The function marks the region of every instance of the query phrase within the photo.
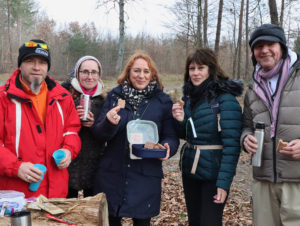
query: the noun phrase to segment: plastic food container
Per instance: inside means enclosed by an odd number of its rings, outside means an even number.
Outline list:
[[[9,215],[14,212],[17,212],[22,210],[26,204],[25,194],[24,193],[12,190],[0,190],[0,214],[3,208],[5,208],[4,211],[5,216],[6,215]],[[5,206],[6,204],[6,208]]]
[[[138,120],[133,120],[127,123],[127,138],[129,142],[131,147],[130,148],[131,153],[130,154],[131,159],[150,158],[162,158],[166,157],[167,149],[149,149],[144,148],[144,144],[147,142],[152,142],[156,144],[158,143],[159,139],[158,134],[158,130],[156,125],[154,122],[146,120],[142,120],[136,119]]]

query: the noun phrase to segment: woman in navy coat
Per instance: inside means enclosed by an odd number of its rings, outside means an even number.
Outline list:
[[[223,210],[227,199],[231,183],[234,177],[240,151],[240,146],[239,139],[241,134],[242,120],[242,114],[240,105],[236,99],[236,96],[241,95],[243,88],[242,84],[229,79],[228,78],[218,64],[216,56],[210,49],[198,49],[187,58],[184,78],[183,97],[185,103],[183,107],[178,104],[173,104],[173,116],[178,121],[176,125],[178,135],[186,141],[181,151],[181,165],[184,191],[188,213],[189,225],[194,226],[208,225],[213,226],[221,226]]]
[[[161,81],[156,68],[151,58],[146,53],[135,53],[129,60],[118,80],[119,85],[109,92],[101,114],[94,126],[93,133],[99,140],[103,140],[107,142],[107,146],[99,163],[99,169],[96,174],[95,188],[94,189],[95,193],[104,192],[107,196],[109,211],[109,218],[110,226],[121,225],[122,216],[132,218],[134,226],[143,225],[150,225],[151,217],[158,215],[160,210],[161,190],[161,180],[163,177],[162,162],[175,154],[179,145],[179,141],[176,135],[172,113],[172,102],[168,95],[163,92]],[[159,143],[163,145],[167,150],[167,154],[165,158],[159,159],[155,158],[135,159],[130,159],[130,149],[127,137],[126,125],[129,121],[138,119],[153,121],[157,125],[159,137]],[[125,100],[125,108],[118,106],[118,99]]]

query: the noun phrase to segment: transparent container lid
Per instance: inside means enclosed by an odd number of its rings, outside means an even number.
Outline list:
[[[158,133],[157,125],[153,122],[148,120],[144,120],[136,119],[138,120],[133,120],[128,122],[127,127],[127,138],[130,144],[145,144],[147,141],[152,142],[156,144],[159,140]]]
[[[25,196],[26,195],[22,192],[17,191],[13,190],[0,190],[0,200],[4,199],[15,198],[24,198]]]

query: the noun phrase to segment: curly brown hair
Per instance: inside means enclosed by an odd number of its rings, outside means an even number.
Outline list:
[[[148,64],[149,68],[151,72],[152,80],[155,78],[161,90],[162,88],[162,83],[156,66],[154,62],[148,54],[142,51],[137,51],[130,57],[122,72],[118,78],[117,81],[118,84],[121,84],[126,80],[130,83],[129,77],[130,71],[136,59],[144,59]]]

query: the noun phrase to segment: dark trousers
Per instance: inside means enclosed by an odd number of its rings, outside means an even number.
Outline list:
[[[67,198],[78,198],[78,190],[70,188],[69,187],[68,192]],[[84,197],[92,196],[94,195],[93,190],[94,189],[84,189],[83,192]]]
[[[222,218],[224,206],[226,201],[222,204],[217,204],[212,201],[214,201],[213,196],[217,194],[216,181],[203,181],[191,178],[184,175],[182,177],[183,181],[183,185],[186,203],[188,215],[189,226],[222,226]]]
[[[133,218],[133,226],[150,226],[150,222],[151,218],[145,219],[139,219]],[[122,225],[121,222],[122,217],[115,217],[109,216],[109,225],[112,226],[120,226]]]

